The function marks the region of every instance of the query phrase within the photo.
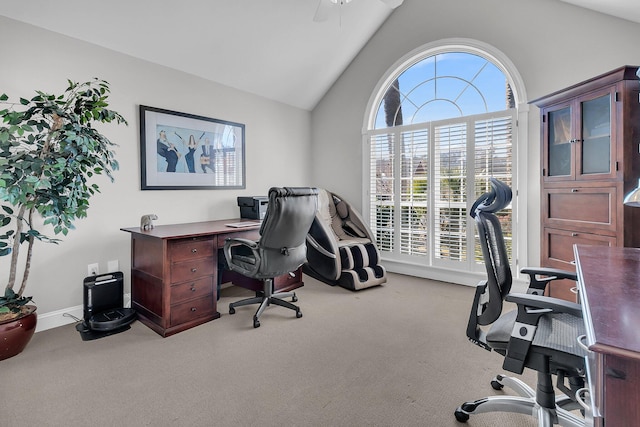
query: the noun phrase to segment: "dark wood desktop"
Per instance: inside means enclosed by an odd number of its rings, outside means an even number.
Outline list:
[[[132,307],[137,311],[139,320],[159,334],[165,337],[220,317],[217,307],[217,291],[218,275],[222,274],[221,283],[229,282],[256,291],[262,290],[262,282],[226,270],[218,272],[218,262],[225,240],[230,237],[240,237],[255,240],[259,238],[259,224],[256,220],[234,219],[167,225],[159,225],[145,232],[138,227],[120,229],[131,234],[131,283]],[[274,280],[275,290],[286,291],[303,286],[301,268],[292,275],[283,275]],[[252,223],[247,227],[234,228],[225,224]]]
[[[634,248],[575,245],[574,249],[579,282],[579,298],[581,303],[587,333],[586,344],[591,352],[589,356],[589,382],[592,402],[595,407],[595,426],[640,426],[640,249]]]

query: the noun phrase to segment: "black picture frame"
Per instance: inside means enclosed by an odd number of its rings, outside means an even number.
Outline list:
[[[140,138],[141,190],[230,189],[246,189],[245,148],[245,124],[141,105],[140,106]]]

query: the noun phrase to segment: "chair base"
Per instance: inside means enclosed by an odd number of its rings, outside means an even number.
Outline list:
[[[247,298],[239,301],[233,302],[229,304],[229,314],[235,314],[235,308],[248,305],[259,304],[259,306],[253,318],[253,327],[257,329],[260,325],[259,318],[265,309],[272,304],[291,309],[296,312],[296,318],[302,318],[302,313],[299,307],[283,299],[284,298],[292,298],[292,302],[297,302],[297,297],[295,292],[288,292],[272,293],[272,279],[266,279],[264,282],[264,290],[261,294],[251,298]]]
[[[530,387],[519,379],[505,376],[499,375],[491,381],[491,385],[494,389],[499,390],[506,385],[521,396],[492,396],[464,403],[455,410],[454,414],[458,422],[467,422],[471,414],[495,412],[519,413],[532,416],[537,419],[539,427],[551,427],[556,424],[567,427],[585,427],[586,420],[571,413],[566,409],[575,409],[579,406],[572,400],[565,396],[556,398],[555,408],[546,408],[539,405],[536,401],[536,392]]]

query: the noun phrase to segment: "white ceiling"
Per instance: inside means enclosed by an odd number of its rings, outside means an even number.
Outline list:
[[[320,0],[173,0],[110,0],[106,3],[95,0],[22,0],[0,2],[0,15],[31,24],[245,91],[307,110],[312,109],[393,10],[380,0],[355,0],[347,4],[332,6],[326,21],[313,22]],[[566,2],[640,23],[640,0],[560,0]]]
[[[324,22],[313,22],[320,0],[110,0],[106,2],[94,0],[22,0],[0,2],[0,15],[37,26],[236,88],[301,108],[311,110],[393,10],[380,0],[358,0],[342,5],[332,5]]]

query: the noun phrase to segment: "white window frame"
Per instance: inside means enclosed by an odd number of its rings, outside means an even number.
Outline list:
[[[528,120],[529,107],[526,101],[526,91],[522,80],[517,70],[508,57],[491,45],[472,39],[455,38],[441,40],[423,45],[403,57],[390,67],[378,83],[369,100],[365,114],[362,133],[363,155],[363,174],[362,179],[364,191],[362,202],[364,216],[371,224],[370,162],[369,138],[375,126],[376,114],[388,87],[403,72],[414,64],[428,57],[448,52],[465,52],[482,57],[490,61],[502,71],[512,89],[516,105],[516,125],[514,129],[512,150],[513,174],[512,179],[513,199],[512,203],[513,213],[512,217],[514,241],[512,257],[512,268],[516,282],[524,283],[517,273],[521,264],[520,260],[528,260],[527,243],[528,239],[526,202],[527,198],[527,186],[518,184],[527,182],[528,171],[527,156],[518,154],[527,152]],[[388,271],[469,285],[474,285],[483,277],[483,273],[474,268],[464,271],[439,263],[426,265],[415,257],[391,256],[384,252],[382,260]],[[392,133],[394,128],[388,128],[387,132]],[[475,231],[467,228],[467,233]]]

